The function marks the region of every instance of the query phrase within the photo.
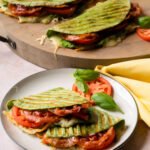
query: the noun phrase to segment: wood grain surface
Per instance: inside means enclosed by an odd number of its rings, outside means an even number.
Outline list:
[[[38,41],[35,40],[40,37],[46,32],[50,25],[38,24],[19,24],[16,19],[0,14],[0,19],[4,29],[5,30],[8,37],[15,41],[17,45],[17,49],[12,49],[15,53],[27,60],[33,63],[45,68],[68,67],[94,68],[97,64],[101,64],[105,65],[116,62],[127,60],[146,57],[150,57],[150,43],[142,40],[135,34],[132,35],[127,38],[121,43],[118,45],[114,47],[104,48],[100,48],[95,50],[76,52],[78,51],[63,48],[59,49],[57,53],[57,57],[55,57],[54,52],[54,45],[49,41],[47,41],[44,45],[40,45]],[[145,14],[150,15],[150,1],[148,0],[131,0],[134,2],[138,2],[143,9]]]

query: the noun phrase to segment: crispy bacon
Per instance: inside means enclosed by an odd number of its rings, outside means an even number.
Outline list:
[[[72,116],[79,119],[87,121],[89,119],[89,115],[86,111],[82,110],[78,113],[73,113]]]
[[[9,4],[8,7],[12,14],[16,16],[38,16],[42,14],[56,14],[64,16],[71,16],[75,11],[77,7],[77,5],[62,5],[55,7],[38,6],[36,7],[29,7],[21,5]]]
[[[85,103],[80,106],[75,105],[75,106],[68,108],[70,107],[66,108],[62,108],[50,109],[48,110],[50,111],[56,115],[58,116],[62,116],[60,117],[65,116],[71,114],[75,114],[77,115],[75,116],[80,116],[76,114],[80,113],[81,113],[81,111],[90,107],[94,105],[95,105],[94,101],[90,100],[92,101],[90,101],[87,103]]]
[[[51,111],[56,115],[61,116],[70,115],[68,114],[76,113],[80,112],[81,108],[81,106],[74,106],[69,109],[70,108],[57,108],[53,110],[49,110]]]
[[[55,123],[59,121],[60,119],[60,117],[55,115],[55,114],[52,113],[47,111],[33,111],[23,110],[15,106],[13,106],[12,111],[12,116],[15,121],[20,125],[24,126],[22,127],[33,128],[37,128],[42,126],[47,123]]]
[[[88,34],[74,35],[68,35],[64,34],[63,37],[64,39],[78,44],[83,44],[87,45],[88,44],[92,44],[98,41],[99,39],[99,35],[96,33],[88,33]]]
[[[56,8],[46,7],[44,10],[51,14],[56,14],[66,16],[71,16],[75,11],[77,7],[77,5],[73,5],[71,6],[59,8]]]
[[[45,134],[43,137],[42,142],[45,144],[50,145],[57,148],[70,148],[74,146],[77,146],[85,150],[102,150],[108,148],[113,142],[115,138],[115,131],[113,127],[112,126],[109,130],[104,133],[100,133],[90,136],[84,137],[80,137],[64,138],[47,138]]]
[[[47,123],[51,123],[58,122],[60,119],[61,118],[52,113],[48,111],[33,111],[21,110],[21,116],[22,114],[25,118],[27,120],[31,122],[40,123],[44,123],[42,124]]]
[[[69,148],[75,146],[77,142],[77,138],[74,137],[70,138],[61,139],[57,138],[47,138],[46,135],[44,135],[42,141],[43,143],[49,145],[59,148]]]
[[[9,4],[8,7],[12,14],[16,16],[39,16],[42,10],[42,7],[27,7],[20,5]]]
[[[131,9],[127,17],[130,18],[135,18],[139,17],[142,13],[142,9],[139,5],[138,3],[131,3]]]

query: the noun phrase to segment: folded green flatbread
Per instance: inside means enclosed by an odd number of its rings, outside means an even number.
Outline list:
[[[123,21],[129,12],[131,6],[129,0],[106,0],[108,1],[96,3],[96,6],[93,7],[87,10],[82,14],[77,17],[61,23],[50,28],[48,31],[54,31],[67,34],[82,34],[96,32],[113,27],[117,25]]]
[[[82,108],[82,104],[88,104],[88,100],[77,93],[73,91],[66,89],[59,87],[61,88],[55,88],[41,93],[18,99],[9,100],[6,105],[8,110],[4,112],[4,113],[12,123],[16,125],[24,131],[30,134],[34,134],[38,132],[41,132],[45,130],[50,126],[54,126],[69,127],[77,124],[90,123],[91,121],[92,120],[83,119],[79,117],[74,116],[73,114],[77,114],[80,115],[80,113],[85,113],[83,114],[86,118],[88,117],[89,119],[90,115],[86,108]],[[24,118],[23,120],[20,118]],[[26,120],[24,123],[24,119]],[[19,120],[21,119],[22,121]]]
[[[49,128],[46,133],[46,136],[49,138],[61,138],[78,137],[76,136],[84,137],[98,133],[106,130],[113,126],[114,126],[120,122],[124,120],[123,119],[116,117],[113,116],[105,112],[93,107],[94,108],[89,108],[92,110],[90,110],[92,114],[91,115],[96,119],[96,123],[90,124],[78,124],[74,126],[68,128],[56,127]]]
[[[53,7],[62,5],[67,4],[74,2],[76,2],[76,0],[3,0],[6,2],[13,4],[17,4],[27,6],[33,7],[34,6],[52,6]]]
[[[49,28],[47,32],[47,37],[55,43],[57,48],[61,47],[80,50],[92,49],[94,48],[101,47],[114,46],[121,42],[126,36],[134,31],[135,31],[135,26],[136,22],[135,20],[140,14],[135,12],[141,8],[138,5],[135,9],[131,4],[130,0],[105,0],[107,1],[98,2],[92,7],[86,10],[81,14],[76,17],[66,21],[57,24]],[[132,14],[137,14],[135,15]]]
[[[28,96],[30,97],[25,97],[21,99],[15,100],[11,100],[7,103],[7,107],[10,108],[10,106],[14,105],[20,108],[28,110],[36,110],[49,109],[60,108],[67,107],[75,105],[80,105],[88,102],[88,100],[81,96],[77,93],[73,91],[67,89],[61,88],[55,88],[39,94]]]

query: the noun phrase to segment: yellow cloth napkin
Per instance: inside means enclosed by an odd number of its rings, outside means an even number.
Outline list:
[[[128,89],[133,95],[136,101],[139,111],[140,118],[150,127],[150,58],[146,59],[141,59],[123,62],[114,64],[107,66],[103,66],[99,65],[94,69],[112,77],[117,80],[128,88]]]

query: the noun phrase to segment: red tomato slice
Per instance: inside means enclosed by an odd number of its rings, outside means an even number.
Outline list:
[[[25,119],[25,117],[21,115],[21,111],[20,110],[18,107],[14,106],[12,109],[12,115],[14,119],[18,124],[28,128],[36,128],[40,126],[42,124],[38,123],[34,123],[30,122],[29,121]]]
[[[31,111],[23,110],[15,106],[12,109],[12,115],[14,119],[18,124],[28,128],[36,128],[40,127],[45,124],[47,123],[51,123],[58,122],[60,118],[61,117],[59,117],[48,111]]]
[[[77,143],[78,146],[86,150],[103,150],[107,148],[112,144],[115,139],[116,134],[115,131],[114,127],[111,127],[106,133],[98,135],[94,135],[84,138],[80,138]]]
[[[42,7],[27,7],[20,5],[9,4],[8,7],[12,14],[16,15],[17,16],[39,16],[41,13]]]
[[[111,96],[113,94],[113,90],[111,85],[108,81],[101,77],[99,77],[99,78],[93,81],[91,81],[87,82],[89,90],[88,93],[84,93],[78,89],[78,87],[74,84],[72,88],[73,91],[77,92],[81,95],[87,98],[88,99],[90,99],[92,95],[96,93],[103,92]]]
[[[143,40],[148,41],[150,42],[150,29],[146,29],[138,28],[137,31],[138,36],[142,38]]]
[[[99,40],[99,35],[95,33],[91,33],[87,34],[75,35],[64,35],[64,39],[75,43],[78,44],[84,44],[82,45],[86,44],[84,45],[88,44],[92,44],[96,42],[97,42],[98,38]]]
[[[75,6],[71,6],[62,8],[55,8],[47,7],[46,10],[50,13],[61,15],[70,16],[73,14],[77,7],[78,6],[73,5]]]

